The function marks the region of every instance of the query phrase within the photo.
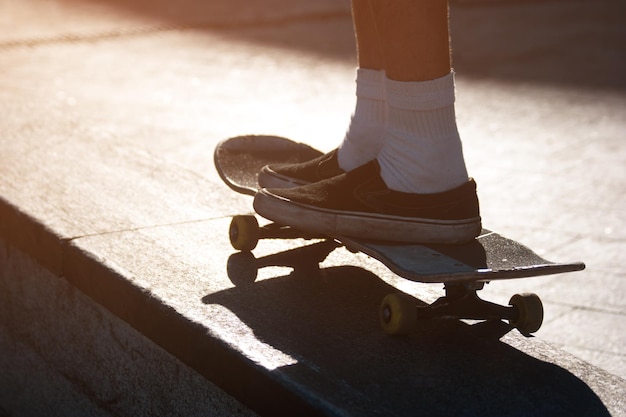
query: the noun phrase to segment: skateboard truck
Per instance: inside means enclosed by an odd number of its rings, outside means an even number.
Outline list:
[[[260,226],[254,215],[239,215],[233,217],[229,229],[229,238],[233,248],[242,251],[250,251],[254,249],[260,239],[270,239],[274,238],[287,239],[294,239],[299,238],[307,240],[316,239],[328,239],[323,236],[308,234],[290,227],[272,223],[266,225]]]
[[[380,322],[383,329],[389,335],[401,335],[409,333],[420,319],[445,318],[452,319],[497,320],[506,320],[524,335],[529,335],[539,329],[543,321],[543,306],[538,296],[532,293],[516,294],[509,300],[509,307],[485,301],[478,296],[477,291],[483,288],[485,282],[460,282],[444,284],[445,295],[428,306],[416,306],[413,298],[405,294],[399,293],[387,295],[381,304],[380,311]]]

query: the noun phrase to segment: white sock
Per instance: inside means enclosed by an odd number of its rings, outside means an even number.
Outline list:
[[[383,70],[377,70],[358,68],[356,78],[356,106],[347,133],[339,147],[338,156],[339,165],[344,171],[349,171],[375,159],[382,145],[386,121],[385,74]]]
[[[381,176],[388,187],[393,190],[411,193],[427,194],[450,190],[468,181],[468,176],[456,122],[454,106],[455,96],[454,75],[452,72],[446,76],[433,80],[421,82],[400,82],[387,79],[386,83],[388,110],[388,116],[385,143],[378,155],[378,161],[381,167]]]

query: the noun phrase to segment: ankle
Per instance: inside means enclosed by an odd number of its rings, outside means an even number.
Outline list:
[[[381,176],[390,189],[410,193],[427,194],[446,191],[467,182],[468,176],[463,155],[462,147],[456,123],[454,104],[454,84],[453,73],[435,80],[420,82],[401,82],[388,80],[388,127],[385,134],[385,143],[377,156],[381,169]]]
[[[357,98],[354,112],[345,136],[339,147],[339,164],[342,169],[349,171],[375,158],[383,144],[383,136],[386,124],[387,112],[384,71],[359,68],[357,72],[356,82],[357,86],[356,91]]]

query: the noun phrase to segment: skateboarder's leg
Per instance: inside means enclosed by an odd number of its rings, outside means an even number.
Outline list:
[[[385,84],[384,57],[374,15],[374,6],[370,0],[352,0],[353,22],[357,46],[358,66],[356,73],[356,104],[345,135],[337,149],[328,154],[305,163],[291,164],[281,164],[264,167],[259,176],[259,186],[267,188],[286,188],[319,181],[353,169],[374,159],[383,145],[387,107],[385,93]]]
[[[254,205],[258,213],[272,220],[314,232],[391,241],[453,243],[471,240],[480,233],[481,227],[475,183],[468,179],[454,115],[454,84],[450,63],[447,12],[447,2],[443,0],[370,0],[381,42],[387,76],[386,82],[388,114],[385,142],[377,158],[370,163],[332,178],[292,189],[263,189],[256,195]]]
[[[374,14],[376,7],[371,0],[352,0],[352,10],[353,24],[356,42],[358,66],[360,68],[384,72],[385,66],[384,55]]]
[[[356,106],[345,136],[339,147],[338,156],[338,164],[344,171],[349,171],[374,159],[382,146],[386,120],[385,77],[383,53],[370,0],[352,0],[352,7],[353,21],[357,46],[358,64],[356,80]]]
[[[468,177],[456,123],[454,105],[455,95],[453,74],[451,70],[447,2],[443,0],[384,0],[376,11],[379,33],[384,53],[387,78],[388,116],[388,128],[385,135],[385,144],[378,155],[383,180],[393,190],[414,193],[434,193],[448,190],[468,182]]]

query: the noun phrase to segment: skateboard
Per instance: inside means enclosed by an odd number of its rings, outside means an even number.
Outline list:
[[[518,242],[486,229],[474,240],[465,244],[449,245],[414,244],[394,244],[337,236],[310,235],[288,226],[271,223],[260,226],[255,214],[233,216],[229,229],[229,237],[233,248],[244,253],[250,253],[261,239],[320,239],[323,249],[316,251],[312,259],[319,265],[334,248],[342,246],[353,252],[361,252],[377,260],[401,278],[424,283],[439,283],[444,285],[444,295],[431,304],[422,307],[415,298],[400,292],[387,295],[382,301],[379,311],[381,328],[389,335],[400,335],[410,333],[420,319],[444,318],[485,320],[506,320],[526,337],[539,330],[543,321],[543,306],[538,296],[532,293],[514,294],[506,307],[480,299],[477,293],[487,282],[550,275],[582,270],[586,267],[583,262],[559,263],[548,261]],[[323,154],[308,145],[280,137],[251,135],[230,138],[218,144],[214,152],[215,168],[225,184],[238,193],[252,196],[258,191],[257,176],[263,166],[269,163],[286,162],[304,162]],[[258,263],[259,267],[272,265],[271,256]]]

